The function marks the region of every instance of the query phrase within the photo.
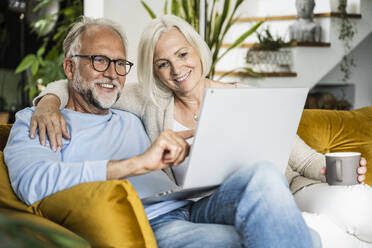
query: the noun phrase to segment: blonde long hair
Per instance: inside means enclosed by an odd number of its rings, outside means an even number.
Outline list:
[[[199,34],[194,29],[194,28],[181,18],[173,15],[166,15],[152,20],[144,30],[141,36],[138,49],[137,61],[138,63],[137,76],[145,95],[157,106],[157,98],[167,98],[173,95],[172,91],[159,80],[154,71],[153,61],[155,49],[155,47],[161,35],[165,32],[175,27],[183,34],[190,45],[196,49],[200,57],[202,68],[202,76],[205,77],[209,72],[212,62],[212,55],[208,46]]]

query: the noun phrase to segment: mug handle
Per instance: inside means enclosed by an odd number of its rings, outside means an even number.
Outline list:
[[[343,174],[342,176],[342,161],[340,160],[336,160],[336,179],[338,182],[342,182],[343,181],[342,178]]]

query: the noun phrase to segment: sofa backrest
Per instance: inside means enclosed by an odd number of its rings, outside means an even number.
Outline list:
[[[298,130],[298,135],[311,147],[317,151],[324,154],[330,152],[344,152],[348,151],[361,152],[362,156],[367,159],[367,166],[366,183],[372,186],[372,106],[350,111],[320,110],[316,109],[304,110]]]
[[[2,124],[4,125],[0,125],[0,151],[4,151],[3,150],[7,142],[8,137],[12,126],[11,124]]]

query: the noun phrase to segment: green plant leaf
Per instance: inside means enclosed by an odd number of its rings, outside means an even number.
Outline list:
[[[34,54],[30,54],[26,56],[17,67],[15,73],[19,73],[27,69],[31,66],[32,66],[33,62],[34,64],[36,60],[36,56]]]
[[[46,65],[44,59],[41,57],[37,57],[37,60],[40,65],[40,66],[44,67]]]
[[[213,48],[215,45],[215,39],[214,39],[216,31],[216,23],[219,15],[218,8],[219,10],[219,5],[216,9],[216,3],[218,4],[218,0],[215,0],[213,1],[212,10],[210,14],[210,25],[209,29],[210,29],[208,40],[208,44],[211,49],[213,50]]]
[[[54,48],[50,49],[48,53],[46,54],[45,59],[46,60],[53,60],[57,59],[58,55],[59,57],[60,52],[56,47],[52,47]],[[61,53],[62,55],[64,54],[62,53]]]
[[[214,19],[215,19],[215,20],[214,24],[211,29],[212,33],[211,45],[214,46],[214,45],[218,39],[219,34],[218,30],[218,26],[220,21],[221,15],[220,16],[217,12]]]
[[[66,7],[65,9],[61,10],[61,13],[67,17],[67,18],[71,17],[75,17],[76,15],[76,10],[74,6],[70,6],[72,7]]]
[[[261,74],[257,72],[253,71],[253,69],[249,67],[242,67],[242,69],[244,72],[249,74],[250,76],[255,77],[262,77],[262,74]]]
[[[39,57],[43,56],[43,55],[45,51],[45,46],[41,46],[37,51],[37,57]]]
[[[246,67],[240,67],[232,70],[228,71],[223,74],[218,78],[217,77],[217,81],[219,81],[223,78],[234,72],[242,72],[247,74],[252,77],[259,78],[263,76],[259,73],[252,70],[252,68]]]
[[[62,27],[58,27],[57,32],[53,37],[53,39],[54,41],[60,38],[64,38],[65,35],[69,29],[69,26],[60,26]]]
[[[168,12],[168,0],[165,0],[163,8],[163,12],[165,16]]]
[[[39,67],[39,65],[40,65],[38,60],[35,60],[37,61],[33,63],[31,67],[31,71],[32,75],[36,75],[38,71]]]
[[[145,9],[152,19],[156,18],[156,16],[149,6],[142,0],[141,0],[141,4],[143,5]]]
[[[237,10],[244,1],[245,0],[239,0],[237,1],[236,1],[232,12],[229,17],[226,25],[225,26],[224,30],[220,38],[220,43],[222,42],[226,34],[232,25],[236,22],[238,18],[235,18],[235,14]]]
[[[189,6],[189,1],[187,0],[182,0],[182,5],[181,5],[183,9],[183,11],[185,15],[185,20],[193,26],[192,23],[193,25],[191,18],[190,19]]]
[[[51,3],[53,0],[43,0],[35,6],[32,11],[35,12],[36,12],[47,5]]]
[[[199,0],[190,0],[190,8],[191,12],[190,17],[192,20],[193,25],[199,34],[199,29],[200,28],[199,25],[200,7]],[[204,3],[207,4],[207,1]]]
[[[230,9],[230,4],[231,6],[230,0],[225,0],[224,3],[223,10],[221,15],[220,22],[218,27],[218,31],[220,35],[222,30],[222,29],[224,22],[225,22]]]
[[[173,15],[180,16],[180,5],[178,1],[176,0],[172,0],[171,5],[171,12]]]
[[[225,50],[223,54],[216,59],[213,64],[212,67],[214,67],[217,62],[230,51],[230,50],[235,48],[243,43],[245,39],[253,33],[262,25],[263,21],[261,21],[257,23],[252,27],[241,35],[234,41],[230,47]]]

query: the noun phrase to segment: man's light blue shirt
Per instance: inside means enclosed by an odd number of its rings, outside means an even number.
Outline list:
[[[29,205],[57,192],[85,182],[106,181],[107,166],[108,160],[118,160],[127,159],[143,153],[151,144],[139,118],[128,112],[117,110],[110,110],[108,114],[104,115],[85,114],[66,109],[62,110],[71,139],[63,139],[63,146],[61,151],[54,152],[50,149],[49,142],[44,146],[40,145],[38,136],[34,139],[29,138],[30,121],[35,108],[27,108],[18,112],[16,116],[16,121],[12,128],[4,153],[5,161],[8,167],[10,181],[15,192],[22,201]],[[162,171],[157,171],[128,179],[132,184],[140,196],[153,194],[152,190],[158,185],[171,185],[170,181]],[[173,210],[185,204],[185,200],[159,203],[160,210],[154,205],[145,207],[149,219]]]

